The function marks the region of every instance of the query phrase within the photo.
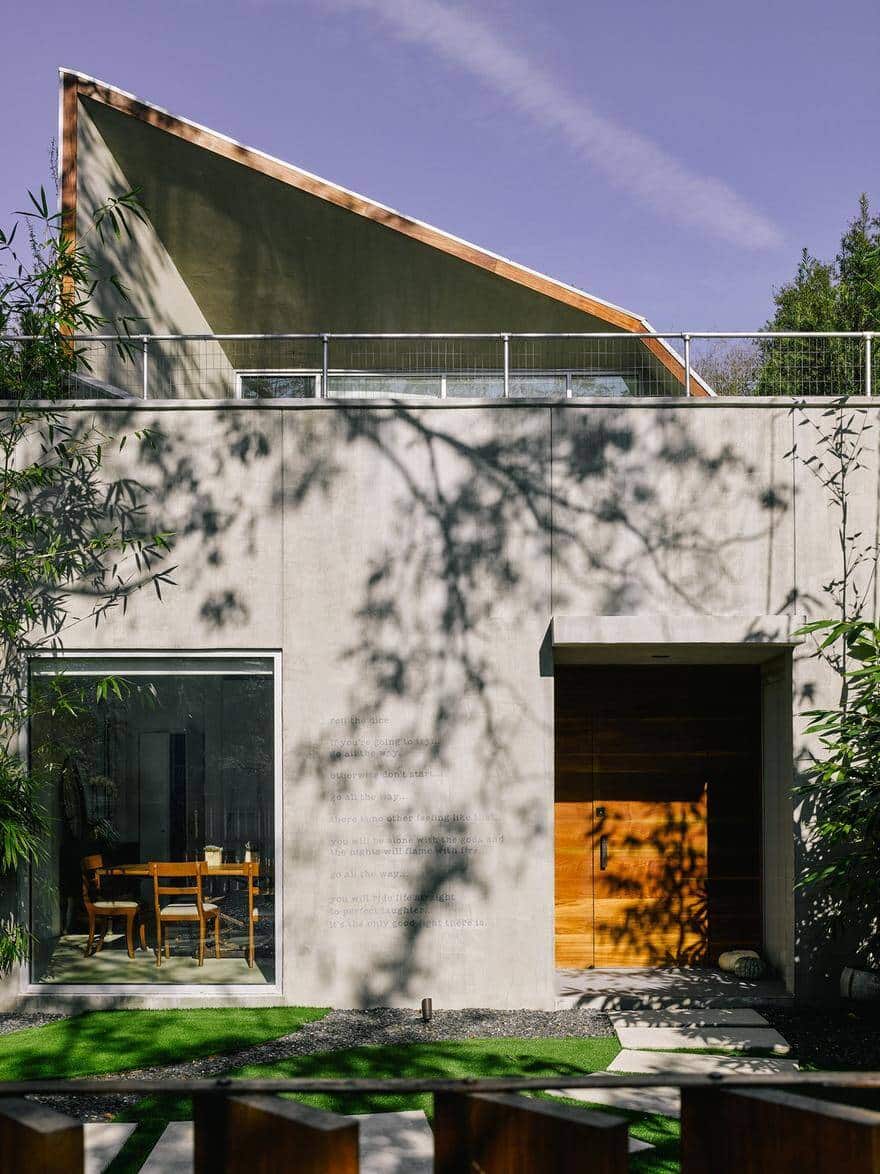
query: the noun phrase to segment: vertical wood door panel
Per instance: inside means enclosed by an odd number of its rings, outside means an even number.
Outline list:
[[[556,958],[558,967],[684,965],[713,961],[724,948],[760,945],[760,695],[758,670],[752,667],[638,667],[558,666],[556,672]]]
[[[556,965],[561,968],[591,968],[594,964],[592,934],[593,920],[593,859],[591,829],[593,820],[592,801],[557,803],[555,827],[556,933]]]

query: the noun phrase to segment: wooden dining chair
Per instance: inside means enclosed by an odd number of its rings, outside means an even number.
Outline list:
[[[248,861],[243,864],[247,894],[248,908],[248,966],[253,970],[255,963],[255,924],[259,917],[259,911],[255,904],[255,898],[259,893],[256,883],[259,872],[259,863],[255,861]]]
[[[212,918],[216,958],[220,959],[220,911],[217,905],[203,899],[203,882],[206,866],[203,861],[188,862],[148,862],[153,884],[156,930],[156,965],[161,966],[163,947],[166,958],[170,957],[170,947],[166,927],[176,923],[197,922],[199,927],[198,965],[202,966],[204,962],[206,927],[207,920]],[[163,904],[163,900],[170,897],[191,897],[189,902],[174,901]],[[162,884],[168,880],[177,882],[172,884]]]
[[[124,918],[128,956],[134,959],[134,926],[140,910],[140,904],[137,900],[104,898],[101,888],[102,871],[104,866],[102,854],[92,854],[81,859],[82,891],[83,901],[88,919],[89,933],[85,953],[87,957],[100,951],[108,928],[112,929],[113,919]],[[144,921],[139,922],[140,945],[142,949],[146,949]],[[100,935],[95,946],[95,929],[100,921]]]

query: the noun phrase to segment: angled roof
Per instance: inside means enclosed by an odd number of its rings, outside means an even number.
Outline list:
[[[581,327],[568,325],[562,328],[637,333],[653,330],[643,317],[472,244],[251,147],[143,101],[126,92],[78,72],[62,69],[60,117],[62,214],[65,231],[73,237],[76,232],[77,198],[77,124],[80,100],[120,114],[262,176],[358,217],[488,274],[557,303],[562,308],[587,315],[594,321]],[[660,339],[644,339],[642,343],[659,365],[678,383],[684,383],[684,365],[676,350]],[[694,395],[712,394],[692,370],[691,385]]]

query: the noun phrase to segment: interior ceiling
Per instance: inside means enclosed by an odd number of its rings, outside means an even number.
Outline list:
[[[139,192],[158,235],[215,332],[366,332],[611,331],[608,323],[267,176],[93,100],[81,99],[129,181]],[[632,340],[642,362],[663,370],[642,345]]]

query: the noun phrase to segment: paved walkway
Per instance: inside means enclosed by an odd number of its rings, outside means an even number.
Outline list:
[[[607,1070],[621,1075],[621,1090],[560,1089],[554,1094],[598,1106],[644,1113],[658,1113],[672,1117],[680,1117],[680,1093],[673,1087],[642,1090],[623,1087],[626,1074],[665,1074],[738,1072],[751,1073],[777,1073],[795,1071],[799,1065],[790,1057],[791,1047],[781,1034],[770,1027],[766,1019],[753,1008],[714,1008],[670,1007],[665,1009],[611,1012],[610,1017],[622,1048]]]
[[[605,1011],[679,1009],[740,1008],[790,1004],[793,1000],[781,981],[773,979],[747,980],[707,968],[669,968],[559,970],[556,977],[556,1009],[580,1008]]]

